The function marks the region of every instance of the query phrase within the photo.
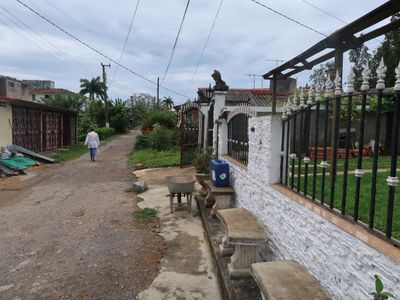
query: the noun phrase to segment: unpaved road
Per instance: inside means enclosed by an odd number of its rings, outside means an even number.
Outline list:
[[[132,149],[135,132],[117,138],[102,148],[95,162],[90,161],[89,154],[61,165],[56,165],[31,175],[8,179],[0,179],[0,299],[134,299],[136,294],[150,285],[158,272],[159,263],[164,247],[164,241],[159,235],[134,222],[132,213],[137,207],[132,194],[125,191],[132,183],[132,176],[127,164],[127,155]]]

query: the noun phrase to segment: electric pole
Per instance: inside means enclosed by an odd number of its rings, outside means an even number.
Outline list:
[[[159,76],[157,79],[157,105],[158,105],[160,100],[159,97]]]
[[[258,76],[262,77],[262,75],[256,74],[243,74],[246,76],[253,77],[253,89],[255,89],[255,80],[256,76]]]
[[[105,67],[109,67],[110,69],[111,65],[109,64],[105,64],[101,63],[102,68],[102,72],[104,88],[106,90],[104,90],[105,114],[105,122],[106,128],[109,128],[109,117],[108,113],[107,98],[107,93],[106,76]]]

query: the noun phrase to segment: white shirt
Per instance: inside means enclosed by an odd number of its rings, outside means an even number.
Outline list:
[[[97,133],[93,131],[92,131],[88,133],[85,141],[85,145],[88,145],[88,148],[98,148],[100,145],[99,137]]]

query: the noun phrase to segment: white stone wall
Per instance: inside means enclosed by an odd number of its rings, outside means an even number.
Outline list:
[[[267,184],[279,180],[280,143],[280,123],[270,116],[256,118],[251,118],[249,124],[249,161],[247,170],[236,165],[230,163],[231,182],[236,194],[236,205],[250,210],[264,223],[269,235],[269,244],[276,257],[280,259],[295,259],[307,267],[335,299],[372,299],[369,293],[374,291],[374,275],[378,274],[382,279],[386,290],[393,292],[395,296],[400,297],[400,263],[393,260],[370,247],[358,239],[347,233],[299,203],[286,197]],[[255,131],[251,132],[250,127],[254,127]]]

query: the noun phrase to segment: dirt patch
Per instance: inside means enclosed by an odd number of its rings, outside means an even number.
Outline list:
[[[132,185],[133,175],[127,164],[127,156],[130,151],[136,134],[133,133],[119,137],[103,148],[96,162],[91,162],[87,155],[61,165],[51,166],[39,172],[33,171],[23,181],[19,178],[0,178],[0,280],[0,299],[134,299],[139,292],[148,287],[158,273],[159,262],[165,250],[164,239],[158,235],[159,219],[145,226],[135,223],[132,213],[137,209],[135,196],[124,191]]]

